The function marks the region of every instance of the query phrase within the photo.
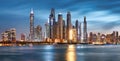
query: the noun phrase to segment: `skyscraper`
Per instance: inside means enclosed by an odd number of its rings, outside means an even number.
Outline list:
[[[49,24],[48,21],[45,25],[46,29],[46,34],[45,38],[49,38],[50,37],[49,34],[50,36],[49,32],[50,34],[49,29]]]
[[[10,29],[12,42],[16,42],[16,29],[14,28],[12,28]]]
[[[93,34],[94,33],[90,32],[89,37],[89,41],[88,41],[91,45],[93,41]]]
[[[34,31],[35,33],[34,32],[35,40],[36,41],[41,41],[42,39],[42,27],[39,25],[37,25]]]
[[[77,19],[75,24],[76,32],[76,37],[77,35],[76,39],[77,37],[77,43],[79,39],[78,31],[79,29],[79,23]]]
[[[34,14],[33,9],[31,9],[30,16],[30,41],[33,41],[34,39]]]
[[[55,11],[52,7],[51,12],[49,16],[49,24],[50,28],[49,26],[50,30],[49,28],[50,32],[50,37],[52,40],[55,36],[53,35],[57,32],[54,31],[56,31],[55,26],[56,21],[55,20]]]
[[[59,39],[62,40],[63,38],[63,18],[61,13],[59,13],[58,16],[58,21],[59,33]]]
[[[15,28],[11,28],[11,29],[6,31],[1,34],[2,35],[2,39],[3,41],[7,41],[16,42],[16,29]]]
[[[67,35],[67,39],[69,43],[70,42],[69,37],[70,36],[69,33],[71,29],[71,25],[72,27],[71,22],[71,16],[70,12],[67,12],[67,33],[66,31]]]
[[[65,20],[63,20],[63,39],[66,39],[66,31]]]
[[[21,36],[21,41],[25,41],[25,34],[22,33]]]
[[[81,21],[79,24],[79,42],[81,42],[81,32],[82,34],[81,29]]]
[[[84,16],[83,29],[83,43],[88,43],[87,38],[87,25],[86,16]]]

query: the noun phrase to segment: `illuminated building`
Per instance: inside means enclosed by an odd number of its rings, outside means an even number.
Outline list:
[[[112,38],[112,36],[111,38],[112,34],[107,34],[106,37],[106,43],[108,44],[113,43],[111,42]]]
[[[49,32],[50,34],[49,30],[49,25],[48,21],[45,25],[46,30],[45,34],[46,32],[45,38],[49,38],[50,37],[49,34],[50,36]]]
[[[117,30],[116,32],[116,43],[118,43],[119,39],[119,34]]]
[[[21,36],[21,41],[25,41],[26,39],[25,38],[25,34],[22,33]]]
[[[78,36],[76,28],[73,26],[72,33],[72,38],[73,38],[72,42],[74,43],[78,42],[77,38],[78,40],[77,36]]]
[[[89,38],[89,43],[91,44],[93,40],[92,41],[93,37],[93,33],[91,32],[90,31]]]
[[[66,34],[67,32],[67,38],[68,42],[70,42],[69,37],[70,37],[69,33],[72,25],[71,24],[71,16],[70,12],[67,12],[67,29]]]
[[[101,41],[100,42],[106,43],[106,40],[105,42],[106,37],[103,33],[101,36]]]
[[[77,35],[76,33],[77,43],[79,40],[79,31],[78,33],[79,27],[79,23],[77,19],[75,24],[76,30]]]
[[[86,17],[84,17],[83,28],[83,42],[81,43],[88,43],[87,38],[87,24]]]
[[[111,42],[114,43],[116,42],[116,33],[117,32],[113,31],[112,36],[112,38]]]
[[[14,28],[9,29],[11,30],[6,31],[1,34],[2,36],[2,41],[7,41],[16,42],[16,29]]]
[[[33,41],[34,39],[34,13],[32,9],[31,8],[30,17],[30,41]]]
[[[66,31],[65,20],[63,20],[63,39],[66,39]]]
[[[42,28],[39,24],[35,29],[34,31],[35,33],[34,32],[35,40],[36,41],[41,41],[42,39]]]
[[[81,32],[82,34],[81,29],[81,23],[79,23],[79,42],[81,42]]]
[[[58,22],[59,34],[59,39],[62,40],[63,38],[63,18],[61,13],[59,13],[58,16]]]
[[[52,39],[56,36],[53,34],[57,33],[54,31],[56,31],[55,24],[56,23],[55,18],[55,11],[52,7],[51,12],[49,16],[49,28],[50,34],[49,32],[50,36],[49,34],[50,38],[51,39]]]
[[[93,35],[92,41],[95,42],[97,41],[97,36],[98,35],[94,34]]]
[[[112,40],[110,41],[114,44],[117,44],[118,40],[118,31],[113,31],[112,36]]]
[[[101,40],[101,34],[99,32],[97,35],[97,41],[95,42],[100,42]]]
[[[56,31],[57,31],[56,34],[58,40],[59,38],[59,26],[57,21],[56,26],[57,24]]]
[[[15,28],[11,28],[10,30],[11,34],[11,38],[13,42],[16,42],[16,29]]]
[[[2,41],[8,41],[8,33],[5,33],[5,32],[1,34],[2,36]]]
[[[120,44],[120,36],[118,36],[118,44]]]

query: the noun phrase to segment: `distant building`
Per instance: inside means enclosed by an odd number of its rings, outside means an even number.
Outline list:
[[[8,33],[4,32],[0,35],[2,36],[2,41],[5,41],[3,42],[8,41]]]
[[[72,39],[73,37],[72,43],[74,43],[78,42],[78,37],[77,39],[78,34],[77,33],[77,29],[74,27],[73,26],[72,33]]]
[[[9,29],[11,30],[6,31],[1,34],[2,36],[2,41],[9,41],[16,42],[16,29],[14,28]]]
[[[90,32],[89,37],[89,43],[92,44],[93,40],[93,34],[94,33]]]
[[[39,24],[34,30],[34,35],[35,41],[42,41],[42,28]]]
[[[81,28],[81,23],[79,23],[79,42],[81,42],[81,35],[82,37],[81,33],[82,35]]]
[[[13,42],[16,42],[16,29],[15,28],[11,28],[10,30],[11,34],[11,38]]]
[[[22,33],[21,36],[21,41],[25,41],[26,40],[25,36],[26,35]]]
[[[88,38],[87,33],[87,24],[86,17],[84,17],[83,28],[83,42],[81,43],[88,43],[87,36]]]
[[[79,23],[77,19],[75,23],[76,32],[77,34],[76,33],[77,43],[79,40]]]
[[[45,34],[45,38],[49,38],[50,36],[49,28],[49,24],[48,21],[45,25],[46,30]]]

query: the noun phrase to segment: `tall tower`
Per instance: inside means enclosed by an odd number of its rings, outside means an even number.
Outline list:
[[[84,20],[83,29],[83,43],[87,43],[87,25],[86,16],[84,16]]]
[[[79,37],[78,33],[79,27],[79,23],[77,19],[75,25],[76,31],[76,35],[77,37],[76,38],[78,43]]]
[[[79,42],[81,42],[81,35],[82,37],[81,32],[82,34],[81,29],[81,21],[79,24]]]
[[[69,37],[70,36],[69,33],[72,25],[71,24],[71,16],[70,12],[67,12],[67,38],[68,42],[70,42]]]
[[[59,39],[61,39],[62,41],[63,37],[63,18],[61,13],[59,13],[58,16],[58,21],[59,33]]]
[[[66,31],[65,20],[63,20],[63,39],[66,39]]]
[[[48,21],[45,25],[46,29],[46,34],[45,38],[49,38],[49,34],[50,36],[49,31],[49,25]]]
[[[33,41],[34,39],[34,14],[33,9],[31,9],[30,16],[30,41]]]
[[[51,12],[49,16],[49,21],[50,23],[49,24],[50,28],[49,26],[50,30],[49,28],[50,32],[50,38],[53,39],[54,37],[55,31],[54,33],[55,29],[55,22],[56,24],[55,17],[55,11],[52,7]]]

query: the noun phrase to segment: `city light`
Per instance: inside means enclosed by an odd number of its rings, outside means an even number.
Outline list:
[[[73,40],[73,32],[71,28],[69,31],[69,40]]]

